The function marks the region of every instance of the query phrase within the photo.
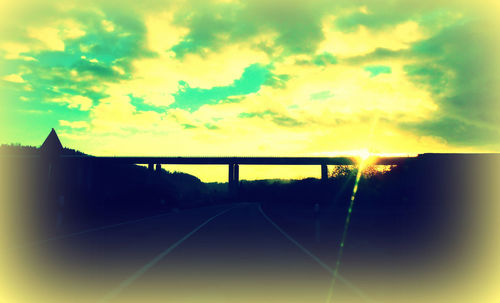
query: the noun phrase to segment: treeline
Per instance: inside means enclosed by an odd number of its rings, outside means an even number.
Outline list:
[[[22,145],[18,143],[12,143],[10,144],[4,144],[0,145],[0,155],[37,155],[40,153],[40,149],[35,146],[30,146]],[[63,148],[62,155],[78,155],[83,156],[88,154],[69,148]]]

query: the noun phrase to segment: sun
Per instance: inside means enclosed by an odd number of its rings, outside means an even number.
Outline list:
[[[376,155],[371,153],[368,149],[363,149],[357,151],[353,153],[353,156],[355,156],[360,169],[360,171],[362,171],[372,163],[374,163],[375,159],[376,159]]]
[[[364,162],[368,160],[370,158],[371,154],[368,149],[362,149],[364,150],[360,150],[357,156]]]
[[[381,155],[378,154],[372,153],[367,148],[363,149],[346,151],[339,151],[335,152],[321,153],[322,156],[335,157],[348,157],[353,159],[360,167],[364,168],[368,166],[370,164],[374,163],[377,157]]]

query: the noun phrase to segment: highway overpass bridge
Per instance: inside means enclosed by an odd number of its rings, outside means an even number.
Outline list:
[[[137,164],[148,165],[149,170],[161,170],[162,165],[228,165],[228,182],[230,185],[239,183],[239,165],[318,165],[321,169],[321,179],[328,179],[328,165],[358,165],[361,159],[354,157],[129,157],[125,156],[121,157],[61,156],[60,159],[68,161],[81,160],[93,161],[97,163],[129,164]],[[377,157],[370,161],[372,165],[397,165],[402,164],[410,158],[408,157]]]
[[[320,167],[321,171],[321,179],[325,181],[328,177],[328,165],[358,165],[362,159],[354,156],[334,157],[279,157],[275,156],[267,157],[159,157],[128,156],[110,157],[101,157],[82,154],[70,155],[65,154],[63,147],[54,129],[53,128],[39,149],[39,153],[30,157],[39,158],[44,162],[48,164],[49,178],[56,162],[64,166],[77,168],[77,174],[85,174],[81,171],[89,171],[93,165],[99,165],[109,164],[118,165],[147,165],[150,171],[160,171],[163,165],[228,165],[228,182],[229,186],[236,185],[239,183],[239,165],[316,165]],[[373,165],[399,165],[413,158],[410,157],[373,157],[369,163]]]

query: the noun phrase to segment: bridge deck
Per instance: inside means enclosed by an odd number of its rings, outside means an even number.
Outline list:
[[[202,165],[225,165],[229,164],[252,165],[355,165],[360,161],[354,157],[88,157],[95,160],[123,164],[179,164]],[[394,165],[401,164],[411,158],[407,157],[378,157],[374,159],[373,164],[378,165]],[[63,159],[85,159],[87,157],[77,156],[62,156]]]

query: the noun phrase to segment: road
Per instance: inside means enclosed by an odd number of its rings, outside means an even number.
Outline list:
[[[265,213],[259,204],[235,204],[180,211],[97,229],[93,229],[33,243],[14,249],[9,265],[8,281],[4,290],[7,302],[231,302],[325,302],[329,292],[333,276],[333,264],[327,264],[285,231]],[[334,299],[343,302],[370,302],[371,298],[353,283],[338,275],[334,290]]]

